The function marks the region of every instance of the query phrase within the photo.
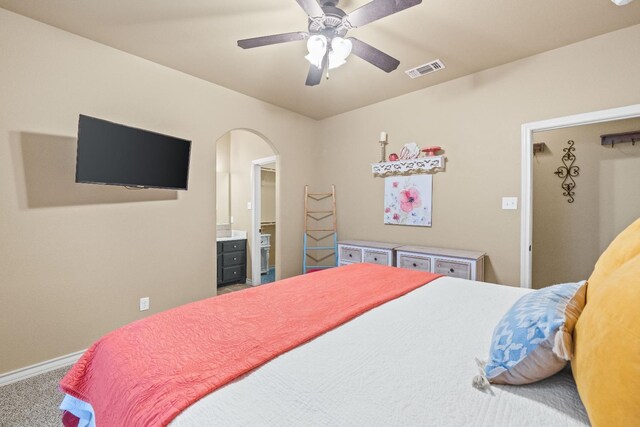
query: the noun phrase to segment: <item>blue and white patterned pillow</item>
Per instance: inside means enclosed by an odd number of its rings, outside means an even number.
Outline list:
[[[491,383],[506,384],[527,384],[546,378],[560,371],[571,357],[573,348],[572,337],[573,328],[585,304],[586,290],[586,281],[551,286],[527,294],[520,298],[504,316],[495,328],[490,349],[490,358],[484,369],[486,377]]]

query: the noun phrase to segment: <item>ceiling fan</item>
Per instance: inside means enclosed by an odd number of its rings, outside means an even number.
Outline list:
[[[325,70],[335,68],[345,63],[348,56],[352,53],[388,73],[396,69],[399,64],[398,60],[362,41],[353,37],[344,37],[350,29],[361,27],[367,24],[419,4],[423,0],[374,0],[348,14],[341,9],[337,7],[338,0],[296,0],[308,16],[308,32],[293,32],[239,40],[237,43],[239,47],[246,49],[281,43],[303,40],[307,40],[307,46],[309,53],[305,58],[311,63],[306,82],[306,86],[314,86],[320,83]]]

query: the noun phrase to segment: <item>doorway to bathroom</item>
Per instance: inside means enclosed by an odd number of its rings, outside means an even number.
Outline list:
[[[275,281],[277,229],[277,183],[278,156],[268,140],[256,132],[243,129],[229,131],[216,142],[216,242],[217,280],[218,294]]]

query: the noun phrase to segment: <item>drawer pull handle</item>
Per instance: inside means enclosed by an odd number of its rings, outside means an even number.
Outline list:
[[[238,259],[236,257],[232,258],[234,259],[234,261]]]
[[[451,267],[449,271],[451,272],[449,273],[454,273],[454,269],[452,268]]]
[[[233,274],[236,275],[237,273],[235,270]]]
[[[413,267],[417,267],[417,263],[413,263],[413,265],[412,263]]]
[[[377,257],[374,257],[374,261],[378,261]]]
[[[349,254],[350,259],[352,256],[352,254]]]

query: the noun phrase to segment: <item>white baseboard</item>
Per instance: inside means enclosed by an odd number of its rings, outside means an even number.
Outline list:
[[[77,352],[56,358],[36,364],[2,374],[0,374],[0,386],[7,385],[19,381],[47,372],[66,366],[72,365],[79,359],[86,349]]]

